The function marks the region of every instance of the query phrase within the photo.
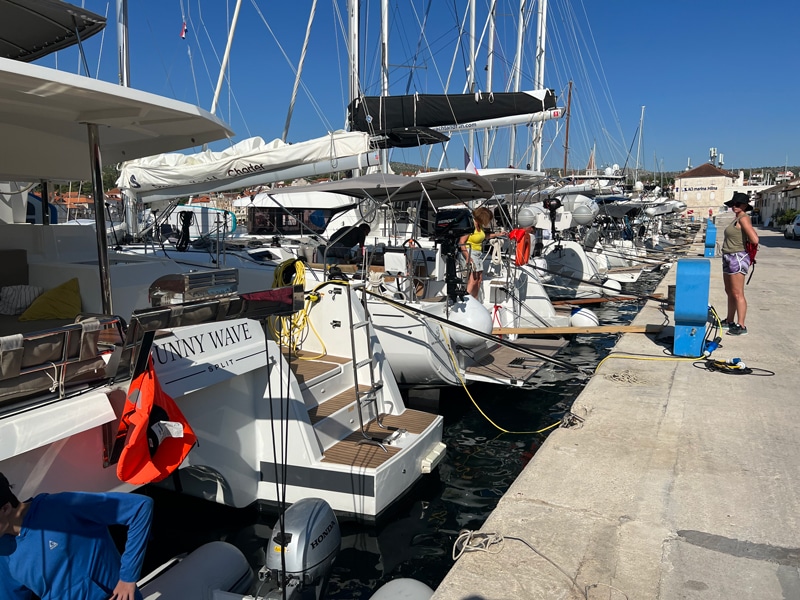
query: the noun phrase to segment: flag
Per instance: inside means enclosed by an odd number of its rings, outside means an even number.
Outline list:
[[[182,28],[180,34],[181,39],[185,39],[187,30],[187,25],[185,21],[184,21],[182,25]]]
[[[473,160],[470,156],[466,148],[464,150],[465,171],[473,173],[477,175],[480,168],[480,163],[477,157]]]

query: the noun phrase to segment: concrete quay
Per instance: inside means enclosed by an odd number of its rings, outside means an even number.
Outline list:
[[[604,361],[573,405],[572,412],[580,418],[574,426],[555,429],[499,503],[480,532],[504,537],[503,543],[491,544],[488,552],[465,552],[432,596],[434,600],[629,599],[685,600],[777,599],[800,598],[800,335],[798,302],[800,242],[784,240],[781,233],[758,228],[761,244],[752,280],[746,287],[748,336],[722,335],[722,346],[711,355],[716,360],[739,357],[750,367],[772,371],[775,376],[735,375],[698,368],[703,362],[671,358],[672,340],[636,333],[622,335],[612,354],[639,354],[644,359],[612,358]],[[723,319],[727,310],[721,272],[721,258],[712,258],[709,301]],[[673,312],[663,312],[661,303],[649,301],[633,324],[673,324]],[[656,290],[665,298],[677,272],[673,266]],[[703,256],[703,230],[686,258]]]

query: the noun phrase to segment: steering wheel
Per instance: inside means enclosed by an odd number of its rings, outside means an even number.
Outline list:
[[[368,197],[361,200],[358,204],[359,215],[364,222],[371,224],[375,219],[377,215],[377,210],[381,207],[380,202],[370,197]]]
[[[412,248],[416,247],[417,248],[421,248],[420,243],[414,238],[409,238],[402,243],[402,247],[407,248],[411,247]]]

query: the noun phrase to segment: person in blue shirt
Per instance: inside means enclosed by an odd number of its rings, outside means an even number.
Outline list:
[[[10,599],[17,600],[30,598],[30,591],[43,600],[57,599],[62,600],[133,600],[143,598],[136,585],[142,566],[152,518],[152,499],[137,494],[68,492],[55,494],[40,494],[25,503],[16,498],[6,477],[0,472],[0,581],[0,600]],[[127,539],[121,557],[108,530],[109,525],[127,525]]]

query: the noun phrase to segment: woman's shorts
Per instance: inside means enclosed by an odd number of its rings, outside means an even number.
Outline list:
[[[478,251],[479,252],[472,252],[469,268],[463,254],[459,254],[459,264],[465,277],[468,270],[470,273],[475,272],[482,273],[484,264],[484,259],[485,257],[483,253]]]
[[[746,251],[739,251],[741,252],[727,253],[722,255],[722,261],[723,273],[728,275],[737,274],[747,275],[748,272],[751,265],[751,261],[749,255]]]

